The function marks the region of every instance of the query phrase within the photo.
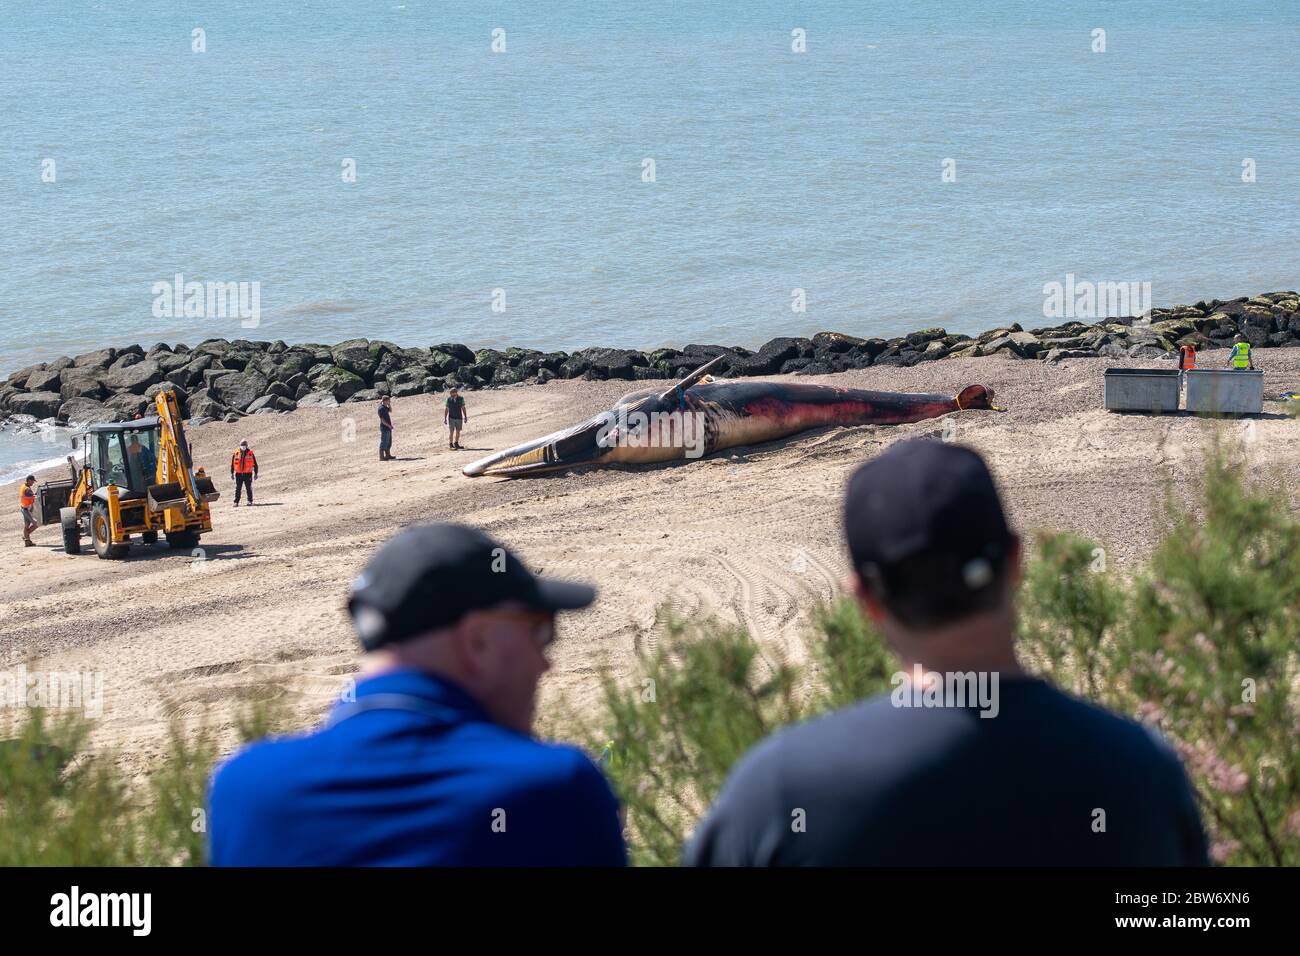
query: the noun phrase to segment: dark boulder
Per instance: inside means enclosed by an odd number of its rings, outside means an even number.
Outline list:
[[[401,398],[421,394],[423,390],[422,384],[417,381],[408,381],[393,385],[391,394],[395,398]]]
[[[150,404],[143,396],[128,392],[124,392],[113,396],[104,403],[110,410],[120,413],[122,420],[128,420],[146,415],[150,408]]]
[[[102,379],[103,371],[97,367],[83,367],[77,366],[62,370],[61,375],[60,395],[65,400],[82,397],[99,400],[107,396]]]
[[[297,399],[297,408],[323,407],[336,407],[339,403],[331,392],[324,390],[313,391]]]
[[[477,362],[468,366],[463,366],[457,373],[461,375],[472,377],[481,384],[485,385],[493,381],[498,367],[488,362]]]
[[[61,383],[61,369],[56,369],[46,366],[32,371],[27,377],[22,387],[28,392],[53,391],[59,391]]]
[[[202,417],[212,419],[221,419],[230,409],[218,400],[207,389],[202,389],[193,393],[189,396],[186,404],[191,418]]]
[[[372,381],[386,349],[379,343],[372,343],[362,339],[347,342],[335,347],[331,353],[335,365],[340,368],[357,376],[367,382]]]
[[[867,342],[863,339],[837,332],[818,332],[813,337],[811,341],[815,353],[846,353],[863,347]]]
[[[558,371],[559,376],[567,379],[571,379],[580,377],[590,369],[590,363],[579,353],[572,355],[563,363]]]
[[[475,360],[474,352],[464,345],[456,343],[443,343],[431,347],[430,352],[443,352],[459,361],[459,365],[465,365],[472,364]]]
[[[293,400],[277,394],[269,394],[256,399],[247,410],[249,414],[256,414],[263,411],[281,413],[294,410],[297,406]]]
[[[269,383],[266,377],[254,371],[232,373],[215,378],[209,388],[219,401],[238,411],[245,411],[254,401],[265,393]]]
[[[364,379],[352,372],[342,368],[331,366],[317,372],[310,378],[314,391],[326,391],[338,402],[345,401],[353,395],[367,387]]]
[[[590,369],[603,373],[603,377],[630,380],[634,378],[634,368],[649,365],[647,358],[642,352],[626,349],[602,348],[589,348],[574,354],[585,361]]]
[[[535,349],[531,349],[515,347],[510,347],[506,349],[504,354],[508,363],[513,366],[518,367],[522,364],[529,361],[537,361],[543,358],[543,353]]]
[[[429,357],[426,367],[437,374],[448,374],[474,362],[473,353],[469,353],[468,362],[462,353],[452,353],[438,347],[430,349]]]
[[[1054,364],[1063,360],[1073,358],[1092,358],[1097,357],[1097,352],[1091,349],[1071,348],[1052,348],[1046,354],[1045,361]]]
[[[163,380],[164,376],[162,369],[152,360],[138,360],[133,364],[118,368],[111,368],[104,376],[104,386],[114,393],[126,393],[143,394],[148,387]]]
[[[905,338],[908,346],[915,350],[920,350],[931,341],[944,338],[947,334],[946,329],[939,327],[934,327],[909,333]]]
[[[741,376],[771,375],[781,371],[786,363],[796,359],[811,358],[813,353],[813,344],[809,339],[782,337],[768,341],[753,355],[734,359],[730,363],[730,373]]]
[[[915,365],[920,359],[920,353],[914,350],[902,348],[896,345],[887,349],[872,361],[875,366],[895,366],[910,367]]]
[[[166,376],[188,365],[192,359],[190,355],[183,353],[150,353],[149,358],[161,368]]]
[[[119,420],[114,417],[115,413],[102,403],[91,399],[83,398],[75,398],[62,403],[57,414],[57,418],[60,423],[71,425],[84,425]]]
[[[232,370],[219,367],[213,367],[203,371],[201,375],[202,386],[205,388],[211,388],[216,380],[223,376],[237,374]]]
[[[497,387],[515,384],[525,381],[527,375],[517,368],[507,365],[497,367],[491,383]]]
[[[144,395],[145,399],[152,403],[153,401],[160,392],[169,391],[175,396],[177,401],[183,405],[188,396],[187,390],[168,381],[163,381],[150,386],[145,390]]]
[[[52,391],[40,391],[15,393],[9,397],[7,405],[10,411],[17,414],[30,415],[38,419],[52,418],[56,416],[64,401],[60,393]]]
[[[203,373],[210,368],[214,358],[209,354],[204,353],[196,356],[189,363],[165,373],[165,377],[168,381],[185,388],[191,388],[203,382]]]
[[[253,360],[262,357],[248,351],[232,347],[219,357],[220,364],[224,368],[235,371],[246,371]]]
[[[74,359],[74,365],[79,368],[94,369],[107,369],[117,356],[117,350],[113,348],[106,348],[78,355]]]
[[[6,384],[20,390],[24,387],[25,380],[34,372],[44,367],[44,365],[33,365],[18,369],[10,373],[6,380]]]
[[[142,361],[143,357],[139,353],[127,351],[119,354],[118,356],[109,366],[107,371],[111,373],[119,371]]]

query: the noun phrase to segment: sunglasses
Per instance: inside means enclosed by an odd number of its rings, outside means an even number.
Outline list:
[[[556,629],[554,615],[548,612],[504,610],[493,610],[482,612],[496,616],[510,618],[525,623],[529,630],[530,637],[539,650],[544,650],[552,644],[556,637]]]

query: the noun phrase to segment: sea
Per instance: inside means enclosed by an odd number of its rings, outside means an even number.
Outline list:
[[[415,346],[441,342],[562,349],[760,342],[827,329],[882,337],[932,325],[969,333],[1012,321],[1042,325],[1046,284],[1076,281],[1148,283],[1156,306],[1300,286],[1300,85],[1295,64],[1300,18],[1296,0],[861,0],[708,2],[420,0],[113,0],[6,0],[0,7],[0,379],[19,367],[104,346],[226,338],[329,342],[364,336]],[[0,482],[64,453],[61,433],[0,429]],[[176,284],[245,284],[245,310],[206,303],[200,316],[168,308]]]

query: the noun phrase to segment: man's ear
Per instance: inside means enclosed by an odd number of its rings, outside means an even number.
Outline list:
[[[1020,585],[1023,569],[1022,559],[1023,553],[1021,538],[1014,534],[1008,546],[1007,561],[1007,580],[1013,592]]]
[[[485,664],[484,655],[488,648],[488,643],[475,613],[471,612],[464,615],[448,637],[455,654],[457,665],[466,675],[476,675],[482,672]]]
[[[850,578],[851,588],[862,610],[872,622],[879,624],[885,618],[887,613],[883,605],[871,591],[859,575],[855,573]]]

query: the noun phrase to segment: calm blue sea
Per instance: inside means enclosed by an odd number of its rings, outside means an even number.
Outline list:
[[[8,0],[0,8],[0,371],[107,344],[233,338],[333,341],[363,334],[415,345],[447,340],[571,349],[594,344],[645,347],[707,341],[744,344],[823,329],[886,335],[938,323],[959,332],[1041,317],[1044,283],[1066,278],[1150,282],[1155,304],[1300,286],[1300,87],[1296,67],[1300,3],[1275,0],[981,0],[681,3],[273,0],[95,2]],[[153,285],[181,273],[187,280],[260,283],[260,327],[243,329],[239,318],[156,318]],[[22,443],[0,431],[0,472],[13,465]],[[807,311],[791,311],[792,289],[806,290]],[[806,30],[806,53],[792,52],[793,29]],[[1253,160],[1256,181],[1243,183],[1243,161]],[[493,52],[494,30],[504,30],[505,52]],[[356,182],[344,182],[344,161],[355,161]]]

